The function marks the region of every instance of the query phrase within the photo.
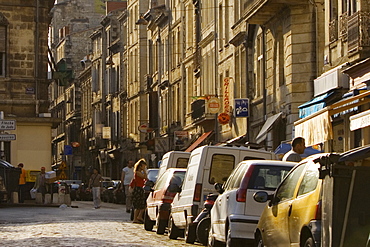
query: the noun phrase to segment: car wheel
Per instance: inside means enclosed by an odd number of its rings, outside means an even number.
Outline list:
[[[208,246],[211,247],[223,247],[223,244],[215,239],[213,236],[213,233],[212,226],[209,227],[208,236]]]
[[[185,241],[186,243],[190,243],[193,244],[195,242],[196,238],[196,227],[195,225],[191,225],[187,224],[185,235]]]
[[[205,246],[207,246],[208,240],[209,229],[211,225],[211,220],[209,217],[205,217],[207,218],[204,218],[198,223],[196,231],[198,241]]]
[[[180,229],[177,228],[173,221],[172,217],[170,217],[168,224],[168,235],[170,239],[177,239],[180,235]]]
[[[150,220],[150,219],[147,213],[147,209],[145,212],[144,219],[144,229],[147,231],[152,231],[153,227],[155,223],[154,221]]]
[[[157,228],[156,233],[159,234],[163,235],[165,232],[165,231],[167,224],[168,221],[159,219],[157,219]]]
[[[303,247],[315,247],[316,246],[314,242],[312,237],[308,237],[304,242],[304,243]]]
[[[255,246],[258,247],[264,247],[264,243],[263,242],[262,237],[259,233],[256,237],[255,242]]]

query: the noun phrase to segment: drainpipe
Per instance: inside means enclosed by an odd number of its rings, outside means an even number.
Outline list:
[[[215,65],[214,63],[215,69],[215,79],[214,77],[215,85],[215,96],[218,97],[217,87],[218,85],[218,42],[217,43],[218,37],[218,24],[217,11],[218,7],[217,4],[217,0],[214,0],[214,25],[215,33],[214,37],[215,55]],[[218,143],[219,138],[219,130],[218,117],[216,113],[215,116],[215,143]]]
[[[39,70],[38,68],[39,64],[39,0],[36,0],[36,8],[35,12],[36,16],[35,23],[35,36],[34,34],[35,40],[35,62],[34,66],[35,66],[34,70],[35,84],[35,115],[38,116],[39,114],[39,101],[38,92]]]
[[[263,61],[262,66],[263,66],[262,70],[263,70],[262,76],[263,90],[263,111],[264,119],[266,122],[267,118],[267,112],[266,99],[267,95],[266,82],[266,60],[266,35],[265,27],[261,26],[262,30],[262,46],[263,52],[262,50],[263,57]]]

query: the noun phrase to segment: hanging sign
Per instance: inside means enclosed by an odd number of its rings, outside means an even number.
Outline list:
[[[234,105],[235,117],[249,117],[249,99],[247,98],[243,98],[239,99],[235,99],[234,101]]]

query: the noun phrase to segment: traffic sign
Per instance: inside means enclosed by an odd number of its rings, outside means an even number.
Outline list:
[[[149,123],[143,123],[145,124],[141,124],[138,128],[138,130],[142,133],[149,133],[153,132],[153,129],[149,127]]]
[[[0,120],[0,130],[15,130],[16,128],[16,121],[14,120]]]
[[[0,141],[11,141],[16,140],[16,135],[14,134],[0,134]]]

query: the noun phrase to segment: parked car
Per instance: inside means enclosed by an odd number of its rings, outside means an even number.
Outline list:
[[[202,206],[206,198],[209,193],[217,193],[214,187],[214,183],[224,183],[228,178],[234,168],[240,161],[254,159],[269,160],[277,158],[274,153],[263,150],[250,149],[245,147],[227,146],[203,146],[192,151],[190,157],[184,181],[180,193],[175,196],[171,208],[171,212],[168,229],[170,238],[175,239],[180,236],[185,232],[185,241],[192,244],[196,239],[196,226],[193,222],[202,209]]]
[[[321,234],[321,193],[322,179],[319,179],[319,171],[320,165],[316,160],[321,156],[327,154],[316,154],[305,159],[295,166],[280,184],[274,193],[270,195],[264,191],[257,191],[254,196],[255,201],[262,203],[269,201],[265,207],[258,224],[255,233],[256,246],[271,246],[275,247],[298,246],[304,247],[313,246],[320,246]]]
[[[159,169],[155,168],[152,168],[147,170],[147,179],[144,186],[145,196],[147,197],[155,184],[157,180],[158,176]]]
[[[152,191],[150,193],[147,199],[147,208],[145,213],[144,224],[144,229],[150,232],[155,224],[157,228],[157,234],[164,234],[165,230],[167,226],[172,201],[177,192],[179,191],[185,175],[187,169],[175,168],[169,168],[162,175],[158,180]]]
[[[101,200],[104,202],[113,202],[113,198],[114,182],[111,180],[106,179],[108,180],[102,180],[101,193]]]
[[[168,168],[187,168],[188,162],[190,156],[190,152],[176,151],[171,151],[164,154],[160,163],[158,175],[159,178]]]
[[[224,186],[218,186],[219,195],[214,204],[211,211],[211,226],[209,229],[209,246],[215,246],[215,241],[225,243],[229,246],[241,246],[246,243],[254,244],[254,233],[260,216],[263,210],[265,205],[255,202],[252,196],[258,191],[263,191],[269,194],[273,193],[283,179],[288,173],[297,163],[293,162],[276,161],[268,160],[250,160],[240,162],[231,174]],[[203,231],[198,234],[205,234]]]
[[[116,186],[113,192],[113,202],[119,204],[125,204],[126,198],[125,192],[124,189],[120,188],[121,186],[121,181],[119,181]]]
[[[88,189],[88,184],[82,183],[81,184],[79,187],[79,195],[81,200],[86,201],[90,201],[94,198],[92,198],[92,194],[91,190]]]

